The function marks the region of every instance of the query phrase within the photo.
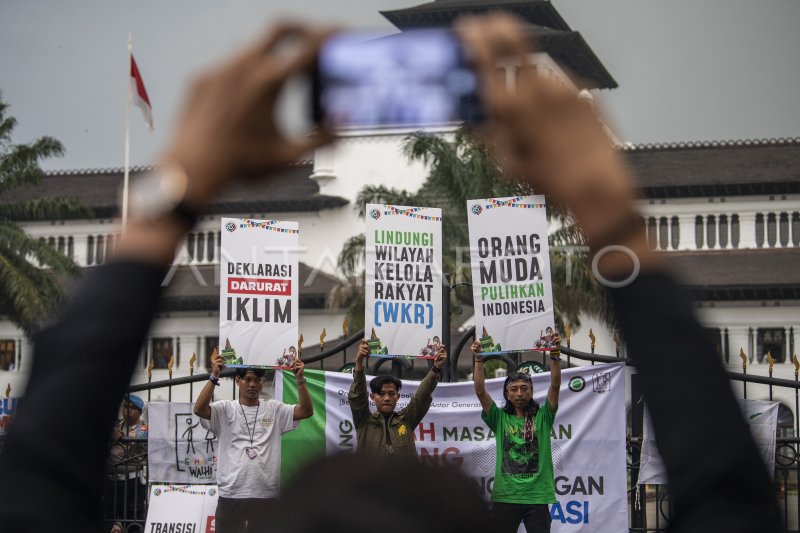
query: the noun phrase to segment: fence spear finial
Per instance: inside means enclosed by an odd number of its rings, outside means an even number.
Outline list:
[[[174,363],[175,363],[175,357],[174,355],[175,354],[171,355],[168,363],[167,366],[169,377],[171,379],[172,379]]]
[[[155,357],[151,356],[147,369],[148,377],[148,381],[152,380],[152,372],[154,368],[155,364],[154,363],[154,358]]]
[[[747,356],[743,350],[743,348],[740,348],[740,353],[739,355],[742,360],[743,369],[745,369],[746,371],[747,365]]]
[[[302,334],[299,335],[298,342],[297,352],[301,357],[302,353],[302,346],[304,342],[304,338]]]
[[[794,354],[791,359],[795,367],[795,377],[797,378],[800,371],[800,360],[799,362],[796,354]]]
[[[323,328],[319,338],[320,342],[320,350],[323,350],[324,348],[324,340],[327,334],[326,329],[327,328]]]
[[[772,372],[775,361],[771,355],[771,351],[770,349],[766,355],[766,357],[769,365],[769,369],[771,373]]]
[[[344,337],[348,337],[349,331],[349,322],[347,317],[345,317],[342,325],[342,329]]]
[[[570,347],[572,333],[568,325],[568,323],[564,322],[564,331],[566,339],[566,343],[568,348]]]
[[[194,370],[194,366],[197,360],[196,353],[193,352],[192,356],[189,361],[189,365],[190,375],[193,375]]]
[[[616,356],[619,357],[620,352],[621,340],[621,339],[617,330],[614,334],[613,339],[615,343]]]
[[[10,397],[11,387],[10,383],[8,383],[7,386],[5,394],[7,398]]]
[[[591,348],[592,354],[595,350],[596,338],[591,327],[590,327],[589,336],[591,343]]]

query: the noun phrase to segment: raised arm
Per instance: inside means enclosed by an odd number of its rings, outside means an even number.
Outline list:
[[[493,116],[490,144],[497,149],[505,176],[520,178],[553,203],[567,207],[580,225],[594,255],[592,270],[602,283],[619,282],[610,292],[619,326],[635,364],[669,480],[672,508],[671,531],[775,532],[784,530],[772,483],[736,401],[723,366],[704,335],[686,291],[666,272],[662,256],[649,250],[634,203],[635,194],[631,172],[611,142],[594,105],[552,79],[539,75],[529,58],[531,50],[527,32],[520,23],[503,15],[464,20],[459,27],[481,72],[488,112]],[[498,75],[497,64],[519,64],[513,88]],[[676,360],[691,362],[692,372],[687,372]],[[675,331],[681,331],[680,341],[676,341]]]
[[[417,390],[410,400],[405,410],[411,425],[415,427],[424,417],[430,407],[432,400],[432,394],[436,387],[441,376],[441,370],[448,357],[445,346],[440,345],[436,358],[429,372],[421,382]]]
[[[555,412],[558,406],[559,393],[561,385],[560,346],[560,338],[557,334],[555,337],[555,343],[559,348],[550,351],[550,384],[547,395],[547,399],[551,412]]]
[[[214,389],[218,385],[221,372],[225,367],[224,363],[221,356],[215,351],[211,358],[212,369],[210,378],[201,391],[194,405],[193,411],[198,417],[209,420],[212,413],[210,404],[213,399]]]
[[[369,403],[366,386],[365,365],[369,355],[369,346],[366,340],[362,340],[360,344],[357,352],[352,384],[348,394],[348,398],[353,418],[353,422],[357,427],[366,421],[369,415]]]
[[[473,370],[473,376],[475,392],[481,404],[482,408],[484,414],[488,414],[493,404],[493,400],[489,394],[485,391],[485,380],[484,361],[481,353],[482,347],[476,339],[471,346],[474,359]]]
[[[131,213],[112,260],[87,276],[59,321],[48,326],[36,339],[29,386],[0,455],[0,479],[15,490],[0,499],[0,522],[7,531],[99,530],[103,475],[107,443],[118,405],[139,361],[142,345],[156,312],[163,279],[180,243],[198,215],[238,178],[274,175],[274,171],[310,153],[331,135],[316,133],[298,140],[286,136],[273,118],[274,105],[288,79],[311,68],[325,33],[293,24],[280,26],[244,51],[207,74],[193,86],[160,170],[162,191],[168,190],[176,207],[169,212]],[[52,398],[70,398],[73,411],[92,416],[53,417]],[[287,59],[284,45],[288,40],[299,47],[298,53]],[[103,383],[100,387],[79,387],[83,392],[75,393],[78,383]],[[43,514],[41,502],[48,501],[48,512]],[[44,427],[49,445],[42,447]]]
[[[313,406],[306,384],[306,380],[304,376],[304,364],[298,355],[293,365],[292,371],[295,375],[296,382],[298,389],[298,403],[295,407],[293,417],[294,421],[305,419],[313,416]]]

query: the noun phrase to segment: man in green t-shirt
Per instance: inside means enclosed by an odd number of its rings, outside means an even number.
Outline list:
[[[496,434],[496,464],[492,495],[492,519],[497,533],[516,532],[522,521],[528,533],[550,532],[550,516],[548,504],[556,503],[550,437],[557,409],[561,379],[560,356],[560,340],[556,334],[553,340],[555,347],[550,352],[550,384],[545,402],[540,406],[533,398],[532,380],[528,374],[513,372],[505,379],[503,395],[505,401],[502,409],[498,408],[492,398],[485,390],[485,377],[480,343],[476,341],[472,345],[474,360],[474,387],[482,407],[482,418]]]

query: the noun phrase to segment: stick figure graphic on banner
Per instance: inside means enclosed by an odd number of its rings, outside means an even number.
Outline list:
[[[209,429],[207,429],[204,439],[206,442],[206,453],[214,453],[215,449],[214,448],[214,440],[216,439],[216,435]]]
[[[193,441],[193,429],[197,427],[200,423],[199,419],[195,424],[192,424],[193,418],[190,416],[184,420],[188,427],[184,431],[181,436],[182,438],[186,438],[187,445],[185,453],[190,453],[191,448],[191,453],[196,453]]]

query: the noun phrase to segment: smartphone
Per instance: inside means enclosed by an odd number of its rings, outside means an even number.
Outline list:
[[[417,127],[480,122],[483,116],[480,104],[478,77],[469,64],[464,48],[455,34],[446,30],[416,30],[384,37],[362,32],[340,33],[329,39],[322,47],[312,81],[313,116],[314,122],[327,124],[335,128],[378,127],[382,126]]]

